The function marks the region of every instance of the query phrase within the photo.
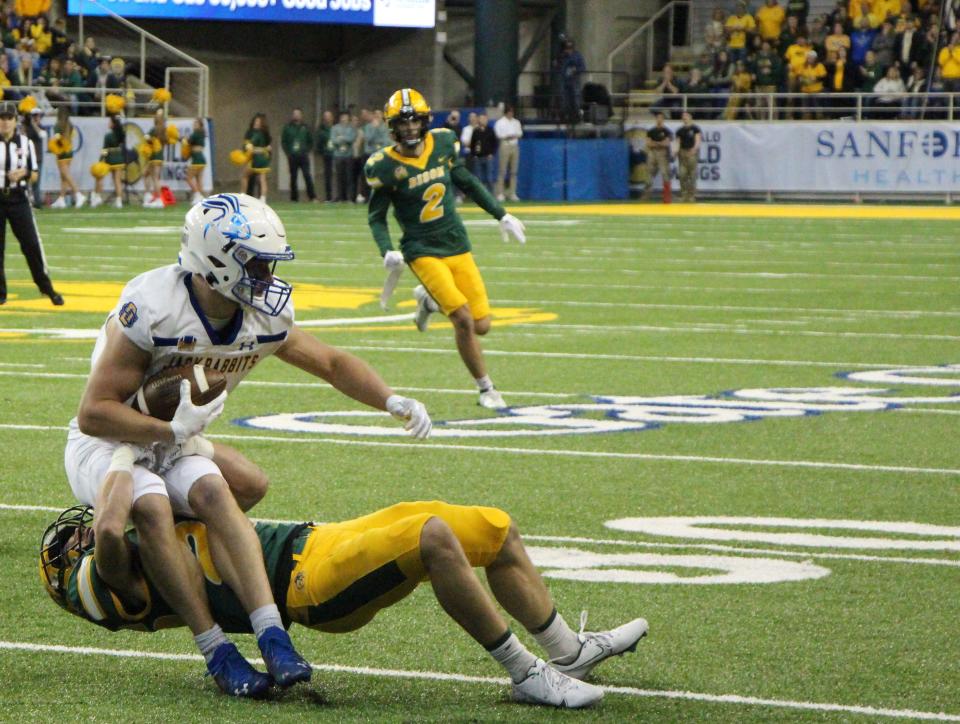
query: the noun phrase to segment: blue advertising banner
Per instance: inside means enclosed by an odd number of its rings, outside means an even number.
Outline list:
[[[303,23],[353,24],[389,27],[409,27],[430,28],[435,26],[435,0],[99,0],[95,3],[83,0],[68,0],[67,8],[69,15],[104,16],[112,12],[126,18],[278,22]]]

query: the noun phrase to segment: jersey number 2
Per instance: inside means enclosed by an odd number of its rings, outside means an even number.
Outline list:
[[[442,183],[434,183],[424,191],[422,198],[426,203],[420,214],[420,223],[427,223],[441,218],[444,214],[444,210],[441,205],[446,191],[446,185]]]

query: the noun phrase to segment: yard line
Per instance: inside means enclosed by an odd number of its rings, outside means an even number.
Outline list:
[[[960,715],[904,709],[893,709],[868,706],[772,699],[732,694],[714,694],[684,691],[642,689],[622,686],[600,686],[605,692],[640,698],[660,698],[800,710],[837,712],[877,717],[948,721],[960,721]],[[0,650],[36,653],[65,654],[201,663],[205,660],[198,654],[181,654],[138,650],[67,646],[11,641],[0,641]],[[452,673],[414,670],[401,670],[328,664],[311,664],[314,670],[335,673],[345,673],[373,677],[422,680],[505,686],[510,683],[509,678],[468,675]],[[250,659],[251,664],[263,665],[263,659]]]
[[[954,410],[934,408],[927,409],[913,408],[894,408],[899,412],[947,415],[960,415],[960,410]]]
[[[924,475],[960,475],[960,469],[846,463],[826,461],[752,459],[746,458],[595,451],[580,451],[561,449],[522,448],[506,446],[451,444],[445,443],[413,443],[315,437],[311,438],[274,436],[250,434],[224,434],[208,434],[211,439],[224,440],[303,444],[326,444],[371,447],[403,448],[438,451],[459,451],[597,459],[643,460],[663,462],[696,463],[848,470],[853,471],[898,473]],[[14,430],[67,431],[68,427],[7,424],[0,424],[0,429]]]
[[[552,305],[581,307],[663,309],[718,311],[741,311],[843,314],[909,318],[923,316],[939,316],[960,317],[960,310],[892,310],[837,308],[783,307],[739,305],[713,305],[662,303],[614,302],[572,300],[530,300],[498,298],[497,303],[529,307],[548,307]]]

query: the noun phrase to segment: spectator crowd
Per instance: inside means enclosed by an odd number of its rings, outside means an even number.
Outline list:
[[[718,7],[704,30],[700,52],[685,78],[678,78],[668,63],[656,89],[660,97],[652,110],[663,110],[676,119],[685,105],[696,118],[813,118],[850,116],[856,112],[857,99],[855,93],[869,94],[861,103],[862,116],[876,118],[909,118],[942,116],[947,102],[942,98],[926,98],[927,92],[960,92],[960,2],[946,0],[949,12],[944,13],[938,0],[839,0],[829,14],[809,15],[809,0],[761,0],[752,8],[740,0],[731,14]],[[778,104],[770,100],[770,93],[796,93]]]
[[[10,88],[24,86],[39,86],[44,90],[42,94],[33,93],[46,107],[67,105],[73,115],[100,115],[99,103],[106,94],[113,93],[124,96],[128,87],[126,62],[118,57],[113,58],[99,53],[94,36],[86,36],[81,47],[67,33],[65,20],[61,17],[50,23],[50,0],[7,0],[0,5],[0,38],[3,48],[0,58],[0,93],[6,100],[18,100],[28,93]],[[90,89],[82,92],[64,89]]]

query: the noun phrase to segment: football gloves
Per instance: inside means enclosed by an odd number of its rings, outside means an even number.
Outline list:
[[[386,410],[397,419],[405,422],[404,428],[416,439],[424,439],[429,436],[432,428],[432,422],[424,405],[415,399],[402,397],[398,395],[391,395],[386,402]]]
[[[170,424],[176,442],[181,444],[185,442],[191,437],[200,433],[215,420],[222,413],[227,395],[226,390],[210,402],[202,406],[195,406],[191,399],[191,384],[189,380],[183,379],[180,386],[180,402]]]
[[[506,213],[499,221],[502,239],[505,242],[509,241],[509,236],[512,235],[519,243],[524,244],[526,240],[525,235],[525,228],[522,222],[511,214]]]
[[[389,271],[401,268],[405,262],[402,254],[400,251],[392,250],[385,253],[383,260],[384,268]]]

